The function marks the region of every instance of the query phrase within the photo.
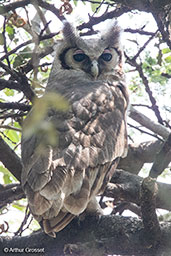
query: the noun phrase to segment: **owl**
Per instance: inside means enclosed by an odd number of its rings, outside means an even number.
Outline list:
[[[43,139],[40,134],[34,134],[29,137],[25,136],[25,132],[23,131],[21,147],[23,168],[22,173],[22,185],[28,200],[29,208],[35,219],[39,222],[45,233],[51,236],[55,237],[55,233],[61,230],[72,221],[73,218],[82,214],[104,214],[97,200],[97,196],[103,193],[106,185],[110,180],[116,168],[120,158],[126,156],[127,148],[126,114],[128,103],[128,93],[125,82],[125,77],[122,68],[122,61],[123,57],[122,48],[120,44],[120,36],[121,30],[115,21],[106,31],[95,36],[87,37],[81,37],[74,27],[67,21],[63,27],[63,40],[58,44],[54,61],[45,92],[45,94],[50,93],[58,94],[62,95],[68,103],[69,107],[68,111],[64,112],[51,108],[44,118],[53,124],[58,135],[58,141],[56,145],[52,145],[47,142],[43,151],[38,151],[37,149]]]

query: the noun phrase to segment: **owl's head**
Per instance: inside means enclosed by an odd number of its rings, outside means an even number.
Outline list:
[[[57,52],[57,56],[60,63],[60,69],[81,71],[88,75],[88,77],[94,80],[103,78],[114,73],[117,69],[121,68],[122,60],[122,52],[120,44],[120,28],[116,22],[104,33],[96,37],[97,38],[92,37],[86,38],[80,37],[78,33],[75,29],[70,23],[66,22],[63,29],[63,35],[64,39],[63,39],[62,43]]]

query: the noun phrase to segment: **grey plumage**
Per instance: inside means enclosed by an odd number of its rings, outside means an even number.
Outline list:
[[[59,44],[45,94],[50,92],[59,93],[69,102],[70,108],[66,113],[53,110],[45,117],[48,121],[53,123],[58,133],[58,143],[56,146],[52,145],[47,145],[43,153],[36,150],[41,142],[41,137],[36,134],[30,138],[26,138],[23,131],[22,144],[22,159],[23,163],[22,184],[28,200],[30,210],[35,218],[39,221],[45,232],[53,236],[67,225],[74,217],[79,215],[85,211],[93,211],[97,213],[103,213],[95,198],[99,194],[103,192],[107,183],[110,179],[116,167],[120,157],[125,157],[127,150],[126,113],[128,102],[128,95],[122,68],[122,50],[120,46],[120,29],[117,24],[113,24],[107,32],[98,38],[82,39],[75,30],[69,23],[65,23],[63,31],[64,40]]]

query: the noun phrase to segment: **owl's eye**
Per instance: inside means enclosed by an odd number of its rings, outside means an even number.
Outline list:
[[[104,61],[108,61],[107,62],[111,60],[112,58],[112,54],[110,53],[104,53],[100,56]]]
[[[74,60],[78,62],[83,62],[81,61],[85,60],[86,56],[84,53],[78,53],[73,55]]]

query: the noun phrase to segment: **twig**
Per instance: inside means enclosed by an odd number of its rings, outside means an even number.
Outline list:
[[[156,32],[152,32],[146,31],[139,29],[134,29],[128,28],[124,30],[124,32],[133,33],[137,33],[142,35],[153,36],[154,36]]]
[[[21,236],[21,235],[30,225],[33,219],[33,217],[31,217],[31,219],[28,224],[27,223],[30,216],[31,214],[29,210],[28,211],[28,206],[27,206],[25,211],[25,215],[24,219],[21,224],[18,230],[14,233],[16,237],[17,236]],[[27,226],[25,228],[23,227],[27,224]]]
[[[89,0],[82,0],[84,2],[88,2],[94,4],[100,4],[98,5],[102,4],[101,1]],[[102,1],[104,5],[107,5],[112,6],[116,3],[110,3],[107,1],[106,3],[104,0]],[[80,1],[81,0],[76,0],[76,1]]]
[[[136,55],[132,58],[132,62],[136,61],[136,60],[139,56],[141,53],[146,47],[154,37],[158,31],[158,29],[156,32],[151,35],[153,36],[150,36],[150,37],[138,51]]]
[[[5,34],[6,30],[6,16],[4,16],[3,31],[2,32],[4,44],[4,51],[6,54],[6,56],[8,52],[7,47],[6,38]],[[7,63],[9,68],[11,68],[10,62],[8,56],[6,57]]]
[[[152,130],[155,134],[159,135],[165,139],[169,136],[170,132],[167,128],[160,124],[156,123],[134,108],[135,107],[130,106],[130,110],[129,115],[132,119],[139,123],[143,126],[150,130],[151,132]]]
[[[22,129],[14,127],[7,125],[0,125],[0,128],[3,129],[7,129],[16,131],[21,132],[22,130]]]
[[[156,135],[151,133],[144,130],[129,123],[128,124],[129,126],[141,132],[142,133],[149,135],[159,140],[161,140],[161,138]]]
[[[171,75],[167,73],[161,73],[161,76],[165,77],[169,79],[171,78]]]
[[[144,104],[131,104],[131,106],[136,107],[145,107],[149,109],[150,109],[152,108],[148,105]]]
[[[49,54],[51,54],[54,50],[52,46],[48,46],[50,47],[46,47],[41,53],[37,55],[38,58],[42,58]],[[26,65],[21,67],[21,69],[23,73],[27,73],[31,71],[34,67],[32,61],[30,60]],[[39,66],[40,65],[36,66],[39,67]]]
[[[129,210],[134,213],[138,215],[139,216],[141,216],[141,211],[139,206],[138,206],[134,203],[128,202],[124,202],[124,201],[120,203],[114,207],[112,213],[110,214],[114,214],[119,213],[121,216],[122,214],[125,210]]]
[[[19,89],[25,94],[28,99],[32,102],[35,97],[36,99],[36,96],[30,85],[29,85],[27,77],[23,73],[14,71],[15,70],[12,70],[6,65],[1,61],[0,62],[0,66],[12,76],[15,80],[19,82],[19,86],[18,90]],[[8,84],[7,80],[5,83],[4,81],[6,80],[0,79],[0,87],[2,87],[4,88],[4,82],[6,85]],[[15,84],[13,83],[12,83],[13,85]]]
[[[12,54],[14,54],[16,52],[21,48],[29,44],[33,43],[33,40],[29,40],[19,45],[15,48],[10,51],[0,58],[0,61],[2,61]],[[42,41],[53,38],[55,36],[59,34],[59,32],[55,32],[57,33],[52,33],[44,35],[39,36],[39,40]]]
[[[150,88],[148,79],[147,78],[144,74],[142,66],[142,63],[138,64],[134,58],[135,57],[131,58],[129,58],[125,53],[127,60],[127,62],[131,65],[135,67],[136,67],[137,70],[145,86],[145,89],[147,93],[149,98],[152,105],[151,107],[154,112],[157,119],[160,124],[164,124],[163,121],[163,120],[159,111],[159,109],[156,102],[155,98],[153,96],[152,92]]]
[[[47,10],[48,10],[55,14],[57,17],[61,22],[65,20],[65,18],[62,14],[61,16],[60,13],[58,9],[53,5],[41,0],[39,0],[38,3],[39,5]]]
[[[14,118],[12,119],[22,117],[27,115],[27,113],[14,113],[16,114],[12,113],[10,114],[5,114],[0,116],[0,120],[1,119]]]
[[[113,19],[115,17],[119,17],[121,14],[129,12],[131,10],[127,7],[121,7],[119,8],[118,8],[112,11],[106,13],[105,11],[101,16],[97,17],[90,17],[90,20],[87,22],[83,23],[76,28],[79,30],[81,30],[85,28],[90,28],[91,30],[93,26],[99,23],[109,19]]]

